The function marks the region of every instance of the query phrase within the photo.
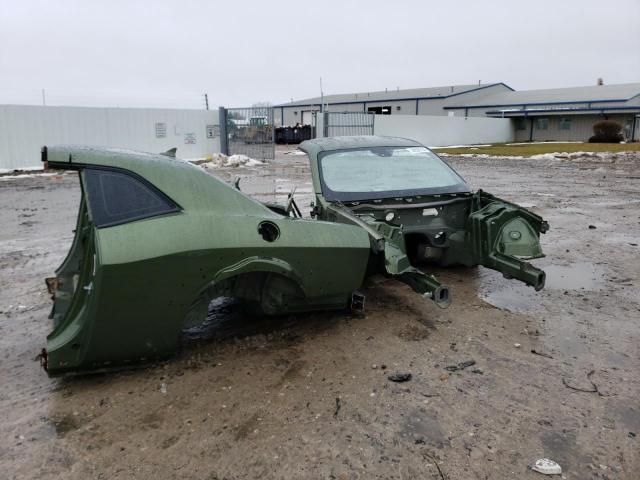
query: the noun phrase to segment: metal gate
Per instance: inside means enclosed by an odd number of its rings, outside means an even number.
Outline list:
[[[341,136],[364,135],[374,135],[374,129],[375,113],[366,112],[325,112],[318,114],[322,116],[322,136],[326,137]]]
[[[220,138],[221,152],[228,155],[241,154],[257,160],[270,160],[275,158],[274,127],[274,116],[273,107],[267,106],[263,107],[229,108],[220,107]]]

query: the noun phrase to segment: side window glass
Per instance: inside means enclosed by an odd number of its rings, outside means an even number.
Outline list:
[[[144,218],[177,211],[179,207],[167,197],[151,186],[126,173],[88,168],[84,170],[84,183],[88,198],[88,202],[94,224],[98,227],[103,227],[130,222]]]

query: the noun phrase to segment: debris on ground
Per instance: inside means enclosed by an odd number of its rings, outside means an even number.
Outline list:
[[[531,466],[531,470],[547,475],[558,475],[562,474],[561,466],[554,461],[546,458],[542,458],[537,460],[533,466]]]
[[[465,369],[476,364],[475,360],[470,360],[462,362],[461,362],[455,365],[446,366],[445,369],[451,372],[460,371]]]
[[[553,357],[552,356],[548,354],[543,352],[539,352],[534,349],[531,349],[531,353],[537,355],[551,359],[553,359]]]
[[[594,225],[589,225],[588,228],[591,229],[595,229],[598,228]]]
[[[336,397],[335,400],[335,405],[334,417],[337,417],[341,408],[341,401],[339,397]]]
[[[388,380],[395,382],[403,382],[410,381],[412,377],[412,373],[394,373],[387,376]]]
[[[514,343],[514,347],[516,348],[520,348],[521,346],[521,344],[519,343]]]
[[[421,395],[427,398],[439,397],[441,395],[438,393],[421,393]],[[632,433],[631,431],[630,433]]]
[[[592,385],[592,389],[586,389],[570,385],[563,377],[562,382],[564,386],[572,390],[580,392],[589,393],[597,393],[599,396],[604,397],[611,396],[611,395],[603,393],[599,390],[597,385],[591,380],[591,376],[595,373],[595,370],[591,370],[587,375],[587,378]]]

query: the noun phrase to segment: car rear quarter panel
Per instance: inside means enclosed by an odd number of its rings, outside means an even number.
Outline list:
[[[88,366],[123,363],[170,354],[176,349],[185,318],[192,303],[206,286],[211,284],[220,272],[248,257],[273,258],[288,264],[310,304],[332,296],[347,296],[362,284],[369,253],[368,235],[360,228],[321,222],[281,218],[272,221],[280,228],[280,236],[274,242],[267,242],[258,234],[258,224],[264,219],[259,217],[206,215],[184,213],[147,219],[129,224],[97,230],[96,236],[99,265],[96,273],[94,294],[81,313],[85,318],[74,342],[80,345],[75,361]]]

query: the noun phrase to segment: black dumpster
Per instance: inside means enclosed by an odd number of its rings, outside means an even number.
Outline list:
[[[312,138],[312,128],[309,124],[304,126],[279,127],[275,129],[275,143],[280,144],[298,144],[304,141]]]

